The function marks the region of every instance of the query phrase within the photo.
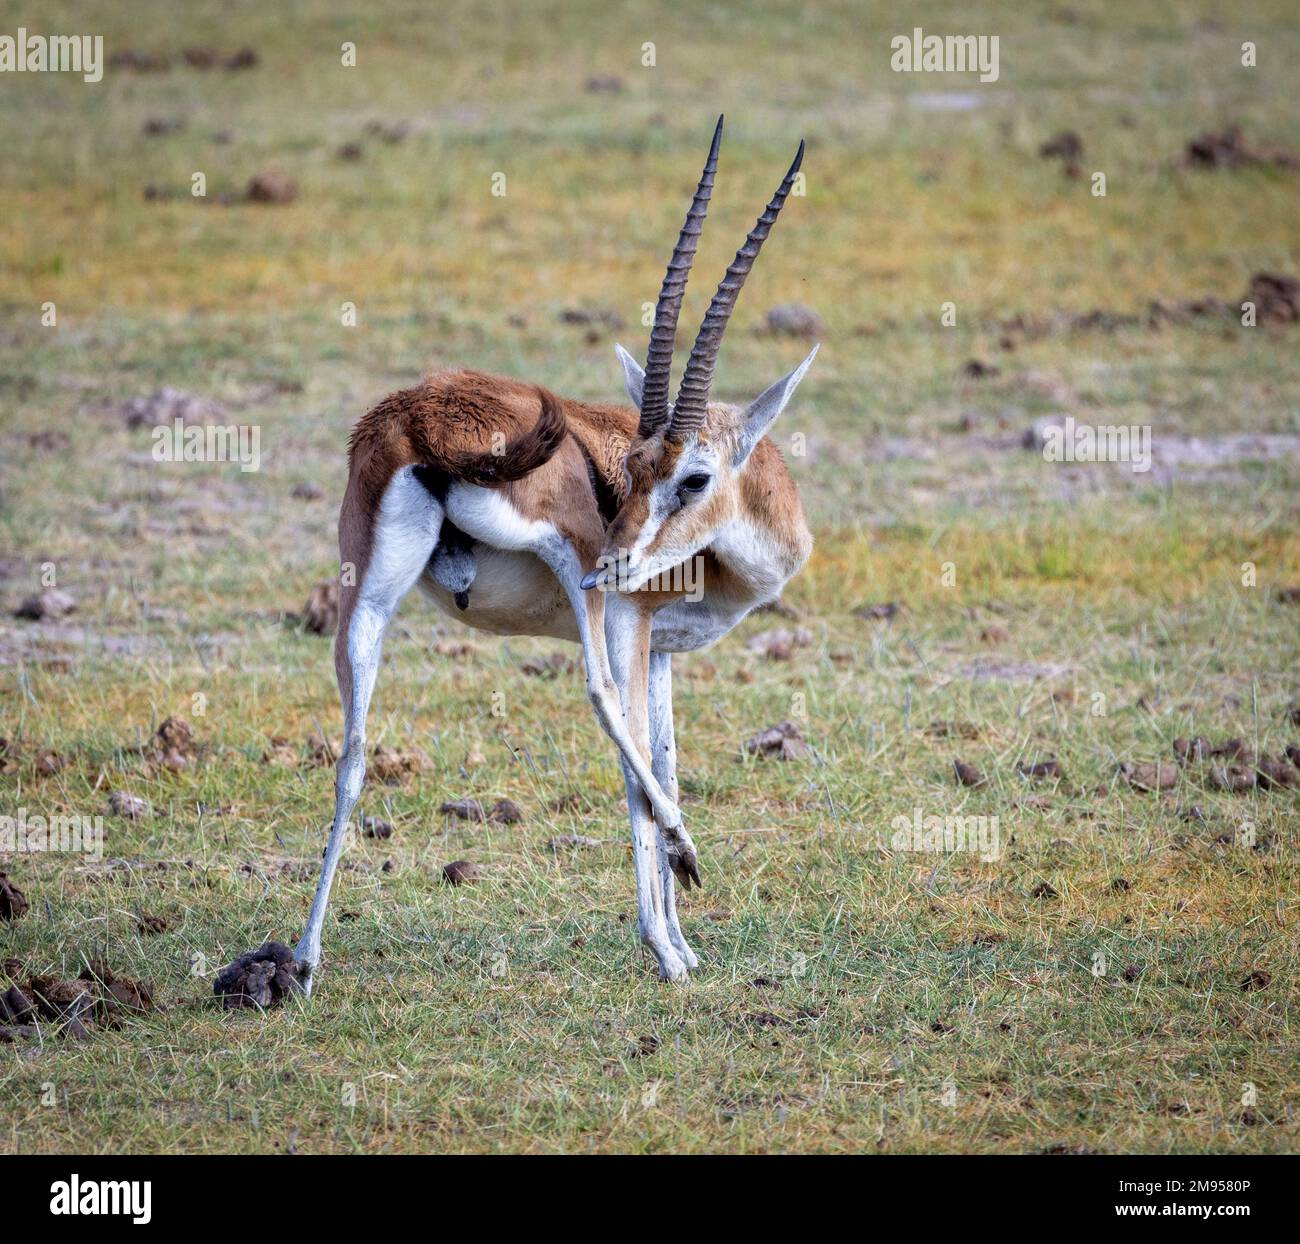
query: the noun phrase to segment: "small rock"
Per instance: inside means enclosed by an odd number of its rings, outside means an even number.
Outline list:
[[[765,656],[768,660],[790,660],[795,649],[809,647],[814,640],[811,631],[801,627],[792,629],[780,628],[764,631],[750,638],[746,644],[747,651]]]
[[[891,622],[902,610],[903,606],[898,602],[892,601],[861,606],[853,612],[853,616],[866,620]]]
[[[1157,763],[1127,764],[1121,765],[1120,770],[1135,789],[1147,792],[1170,789],[1178,783],[1178,769],[1174,764]]]
[[[766,329],[770,334],[806,338],[815,338],[824,336],[826,331],[824,323],[816,311],[803,304],[790,303],[773,306],[766,314]]]
[[[517,802],[507,797],[497,800],[488,816],[489,820],[502,824],[520,824],[525,819],[523,810]]]
[[[255,67],[259,62],[259,56],[254,48],[245,46],[225,58],[222,63],[222,67],[228,71],[239,71]]]
[[[218,403],[174,388],[165,387],[146,397],[131,398],[117,409],[127,428],[150,427],[173,425],[178,418],[184,426],[205,425],[223,421],[226,412]]]
[[[424,758],[413,752],[405,752],[377,744],[373,751],[367,772],[369,780],[389,784],[402,784],[422,770]]]
[[[1083,141],[1075,131],[1066,130],[1055,134],[1041,145],[1038,153],[1041,158],[1058,158],[1066,160],[1077,160],[1083,153]]]
[[[15,611],[15,617],[39,621],[61,618],[76,609],[76,601],[70,595],[56,589],[47,589],[24,599]]]
[[[792,722],[786,721],[759,732],[746,741],[744,745],[745,751],[752,755],[778,758],[782,760],[798,759],[809,755],[811,750],[797,727]]]
[[[974,766],[960,760],[954,760],[954,769],[958,780],[961,785],[969,787],[978,787],[985,784],[986,779],[979,769]]]
[[[193,731],[187,720],[179,716],[173,715],[165,719],[158,728],[154,737],[154,743],[156,750],[166,753],[174,752],[186,757],[194,751]]]
[[[139,73],[160,72],[170,67],[170,60],[159,54],[144,52],[131,48],[127,48],[112,53],[108,60],[109,67]]]
[[[409,121],[399,120],[388,123],[375,120],[367,123],[365,127],[366,132],[390,145],[396,145],[402,143],[410,135],[412,127]]]
[[[25,915],[29,909],[28,901],[22,891],[10,881],[6,873],[0,871],[0,920],[7,921],[14,921]]]
[[[36,1004],[19,986],[13,985],[0,996],[0,1022],[24,1024],[36,1018]]]
[[[109,809],[111,814],[130,820],[137,820],[152,815],[152,809],[148,801],[124,790],[112,791],[109,800]]]
[[[1190,740],[1183,737],[1174,739],[1173,749],[1180,762],[1200,761],[1206,759],[1211,753],[1212,748],[1209,739],[1199,735]]]
[[[482,805],[478,800],[470,799],[465,800],[445,801],[440,805],[440,812],[445,815],[453,816],[463,820],[478,822],[486,821],[486,815]]]
[[[972,723],[961,721],[936,720],[930,722],[925,731],[926,734],[935,737],[953,737],[971,740],[978,738],[981,733],[980,728]]]
[[[527,658],[520,664],[520,671],[526,676],[549,678],[554,678],[561,674],[574,672],[577,667],[574,661],[562,652],[554,652],[548,656]]]
[[[1050,429],[1063,427],[1063,415],[1045,415],[1034,419],[1024,433],[1022,437],[1022,445],[1024,449],[1042,453],[1046,445],[1048,434]]]
[[[1247,756],[1250,747],[1243,738],[1233,736],[1211,750],[1211,756],[1229,759],[1239,759]]]
[[[465,860],[459,860],[446,864],[442,871],[443,879],[452,886],[474,883],[481,879],[482,873],[480,867],[475,863]]]
[[[334,635],[338,624],[338,587],[337,580],[327,580],[319,583],[312,589],[303,611],[303,624],[305,629],[312,633],[322,635]]]
[[[220,972],[214,981],[213,993],[222,998],[225,1009],[252,1007],[266,1009],[281,1004],[297,986],[306,972],[305,965],[294,961],[292,951],[282,943],[271,941],[263,944],[259,949],[244,953]]]
[[[1256,777],[1258,786],[1263,790],[1284,789],[1293,789],[1300,784],[1300,775],[1287,760],[1279,757],[1260,755],[1256,762]]]
[[[262,172],[255,175],[249,182],[246,194],[248,201],[261,204],[286,204],[296,200],[298,193],[297,183],[288,178],[274,172]]]
[[[309,758],[312,765],[319,767],[334,767],[342,753],[342,739],[331,737],[324,737],[319,734],[314,734],[309,740]]]
[[[565,324],[601,328],[611,331],[616,331],[626,327],[626,322],[620,312],[608,307],[596,307],[592,308],[565,308],[559,314],[560,321]]]
[[[1254,789],[1256,784],[1254,771],[1245,767],[1236,765],[1225,766],[1216,764],[1210,771],[1208,781],[1211,788],[1237,794],[1246,793]]]

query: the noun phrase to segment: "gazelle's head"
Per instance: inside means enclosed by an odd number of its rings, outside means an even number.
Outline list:
[[[674,402],[669,402],[670,370],[679,312],[714,182],[722,130],[719,117],[708,158],[661,288],[644,371],[622,346],[616,346],[629,396],[640,413],[638,431],[625,459],[625,500],[606,534],[605,549],[596,569],[583,580],[583,588],[602,586],[635,592],[652,578],[677,566],[710,544],[737,513],[743,476],[756,446],[787,403],[818,352],[816,346],[796,369],[771,385],[744,409],[708,400],[722,336],[742,286],[791,189],[803,158],[803,142],[784,179],[729,267],[712,300],[694,344]]]

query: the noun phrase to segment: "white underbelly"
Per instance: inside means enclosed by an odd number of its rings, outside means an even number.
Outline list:
[[[417,584],[443,614],[478,630],[504,636],[537,636],[579,642],[578,629],[567,596],[551,571],[542,560],[530,552],[499,549],[477,542],[473,547],[476,570],[465,611],[458,608],[450,591],[434,581],[427,569]],[[706,599],[699,601],[680,600],[657,611],[653,621],[652,647],[659,652],[687,652],[707,647],[731,631],[749,610]]]
[[[500,635],[528,635],[578,641],[577,626],[565,593],[547,566],[533,553],[497,549],[476,543],[473,550],[477,573],[469,592],[468,609],[460,610],[448,590],[435,582],[427,571],[419,578],[419,586],[447,616],[479,630]]]

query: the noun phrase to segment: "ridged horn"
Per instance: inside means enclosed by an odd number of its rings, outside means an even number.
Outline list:
[[[668,422],[670,374],[677,324],[684,293],[714,184],[724,118],[719,116],[708,157],[667,269],[659,296],[647,355],[638,433],[643,438],[654,435]]]
[[[679,443],[703,424],[716,363],[725,329],[742,287],[789,194],[803,158],[805,144],[801,141],[795,158],[772,199],[762,213],[729,267],[714,296],[700,328],[680,384],[666,439]]]

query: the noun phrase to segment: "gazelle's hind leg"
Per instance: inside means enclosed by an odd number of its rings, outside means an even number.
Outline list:
[[[431,494],[405,468],[391,478],[377,514],[370,514],[350,484],[340,525],[340,550],[345,568],[350,562],[359,568],[355,589],[341,588],[339,633],[336,642],[336,667],[345,718],[344,748],[337,765],[334,819],[307,925],[293,956],[307,968],[303,982],[308,993],[321,955],[321,935],[333,879],[344,845],[349,819],[359,797],[365,774],[366,718],[377,675],[384,633],[403,596],[414,585],[437,544],[443,510]]]
[[[669,798],[676,803],[678,799],[678,792],[672,698],[671,655],[665,652],[651,652],[649,662],[648,702],[650,743],[653,772]],[[675,871],[671,854],[674,844],[667,843],[661,833],[659,842],[658,861],[668,937],[688,968],[697,968],[700,962],[684,937],[679,923],[676,905]],[[687,848],[694,854],[694,845],[682,829]]]

